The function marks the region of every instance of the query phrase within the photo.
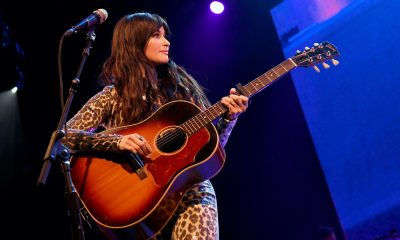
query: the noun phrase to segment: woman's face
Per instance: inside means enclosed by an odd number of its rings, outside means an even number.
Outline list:
[[[147,43],[144,50],[145,54],[146,57],[155,65],[165,64],[168,63],[169,59],[169,49],[170,43],[165,37],[165,31],[163,27],[162,26],[159,30],[152,34]]]

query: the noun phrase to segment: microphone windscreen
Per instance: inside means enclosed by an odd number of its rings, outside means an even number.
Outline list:
[[[93,12],[95,13],[100,17],[99,22],[100,24],[104,22],[108,17],[108,12],[104,9],[98,9]]]

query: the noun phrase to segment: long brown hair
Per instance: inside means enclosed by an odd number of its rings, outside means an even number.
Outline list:
[[[201,86],[181,67],[176,64],[171,60],[166,64],[160,65],[155,67],[146,57],[144,51],[147,42],[152,35],[162,27],[169,36],[170,30],[165,20],[158,15],[144,12],[138,13],[127,15],[120,19],[115,26],[113,34],[111,54],[109,58],[105,61],[100,78],[108,84],[114,84],[122,102],[122,112],[125,124],[129,124],[134,123],[143,119],[150,115],[158,104],[158,102],[165,103],[172,100],[189,100],[202,107],[206,107],[210,105]]]

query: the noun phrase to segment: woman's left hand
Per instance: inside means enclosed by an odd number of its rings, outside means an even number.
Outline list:
[[[248,106],[249,98],[245,96],[241,95],[236,95],[236,89],[231,87],[230,91],[230,95],[222,98],[221,102],[228,110],[228,111],[224,117],[226,119],[230,121],[231,121],[235,120],[238,116],[246,110]]]

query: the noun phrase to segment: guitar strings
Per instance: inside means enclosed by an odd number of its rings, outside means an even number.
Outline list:
[[[156,140],[157,145],[162,148],[169,145],[169,144],[173,144],[180,141],[186,137],[186,132],[183,127],[178,127],[170,132],[166,133],[166,135]],[[196,129],[197,127],[193,125],[195,124],[190,123],[196,117],[190,118],[186,123],[190,125],[190,124]],[[298,60],[305,57],[306,56],[301,55],[297,55],[291,58]],[[310,60],[306,58],[298,63],[302,64]],[[263,79],[259,77],[256,79],[262,80],[264,80]],[[200,128],[195,131],[195,132],[199,130]],[[313,57],[310,58],[313,59]]]
[[[166,135],[156,140],[156,142],[159,148],[163,148],[171,144],[176,143],[180,141],[185,138],[186,135],[184,130],[180,128],[177,128],[168,133],[167,131]]]
[[[166,134],[166,135],[157,140],[157,145],[160,147],[164,147],[168,145],[168,144],[172,144],[180,141],[186,137],[186,135],[189,135],[188,131],[185,131],[185,129],[184,125],[189,125],[193,126],[195,130],[197,128],[199,128],[195,131],[194,131],[188,126],[185,128],[190,128],[190,131],[196,132],[203,127],[196,127],[192,122],[194,121],[195,116],[188,120],[183,124],[175,129],[167,133]],[[198,125],[200,126],[202,124]]]
[[[221,112],[218,111],[218,108],[221,108],[221,102],[218,102],[206,110],[188,120],[180,126],[174,130],[171,131],[171,133],[168,133],[160,139],[156,141],[158,145],[163,147],[171,143],[176,143],[175,139],[176,140],[180,141],[182,139],[182,135],[185,139],[186,134],[190,135],[196,132],[203,127],[212,121],[212,120],[221,115]],[[205,115],[205,118],[199,117],[201,114]],[[200,120],[203,120],[206,119],[208,120],[205,122],[200,122]],[[211,112],[214,110],[215,113]],[[224,112],[221,109],[222,113]],[[192,130],[195,129],[195,131]],[[211,119],[210,117],[211,114]]]
[[[209,117],[207,117],[208,121],[204,125],[201,123],[196,127],[194,123],[192,122],[196,122],[195,118],[199,115],[197,115],[188,120],[180,126],[179,125],[176,129],[172,130],[156,141],[157,145],[160,147],[164,147],[168,145],[169,144],[173,144],[182,140],[186,138],[186,135],[191,135],[190,132],[195,133],[211,121]],[[191,127],[189,126],[193,126],[193,128],[198,130],[193,131]],[[187,129],[185,132],[185,128]],[[210,107],[208,110],[211,109]]]

